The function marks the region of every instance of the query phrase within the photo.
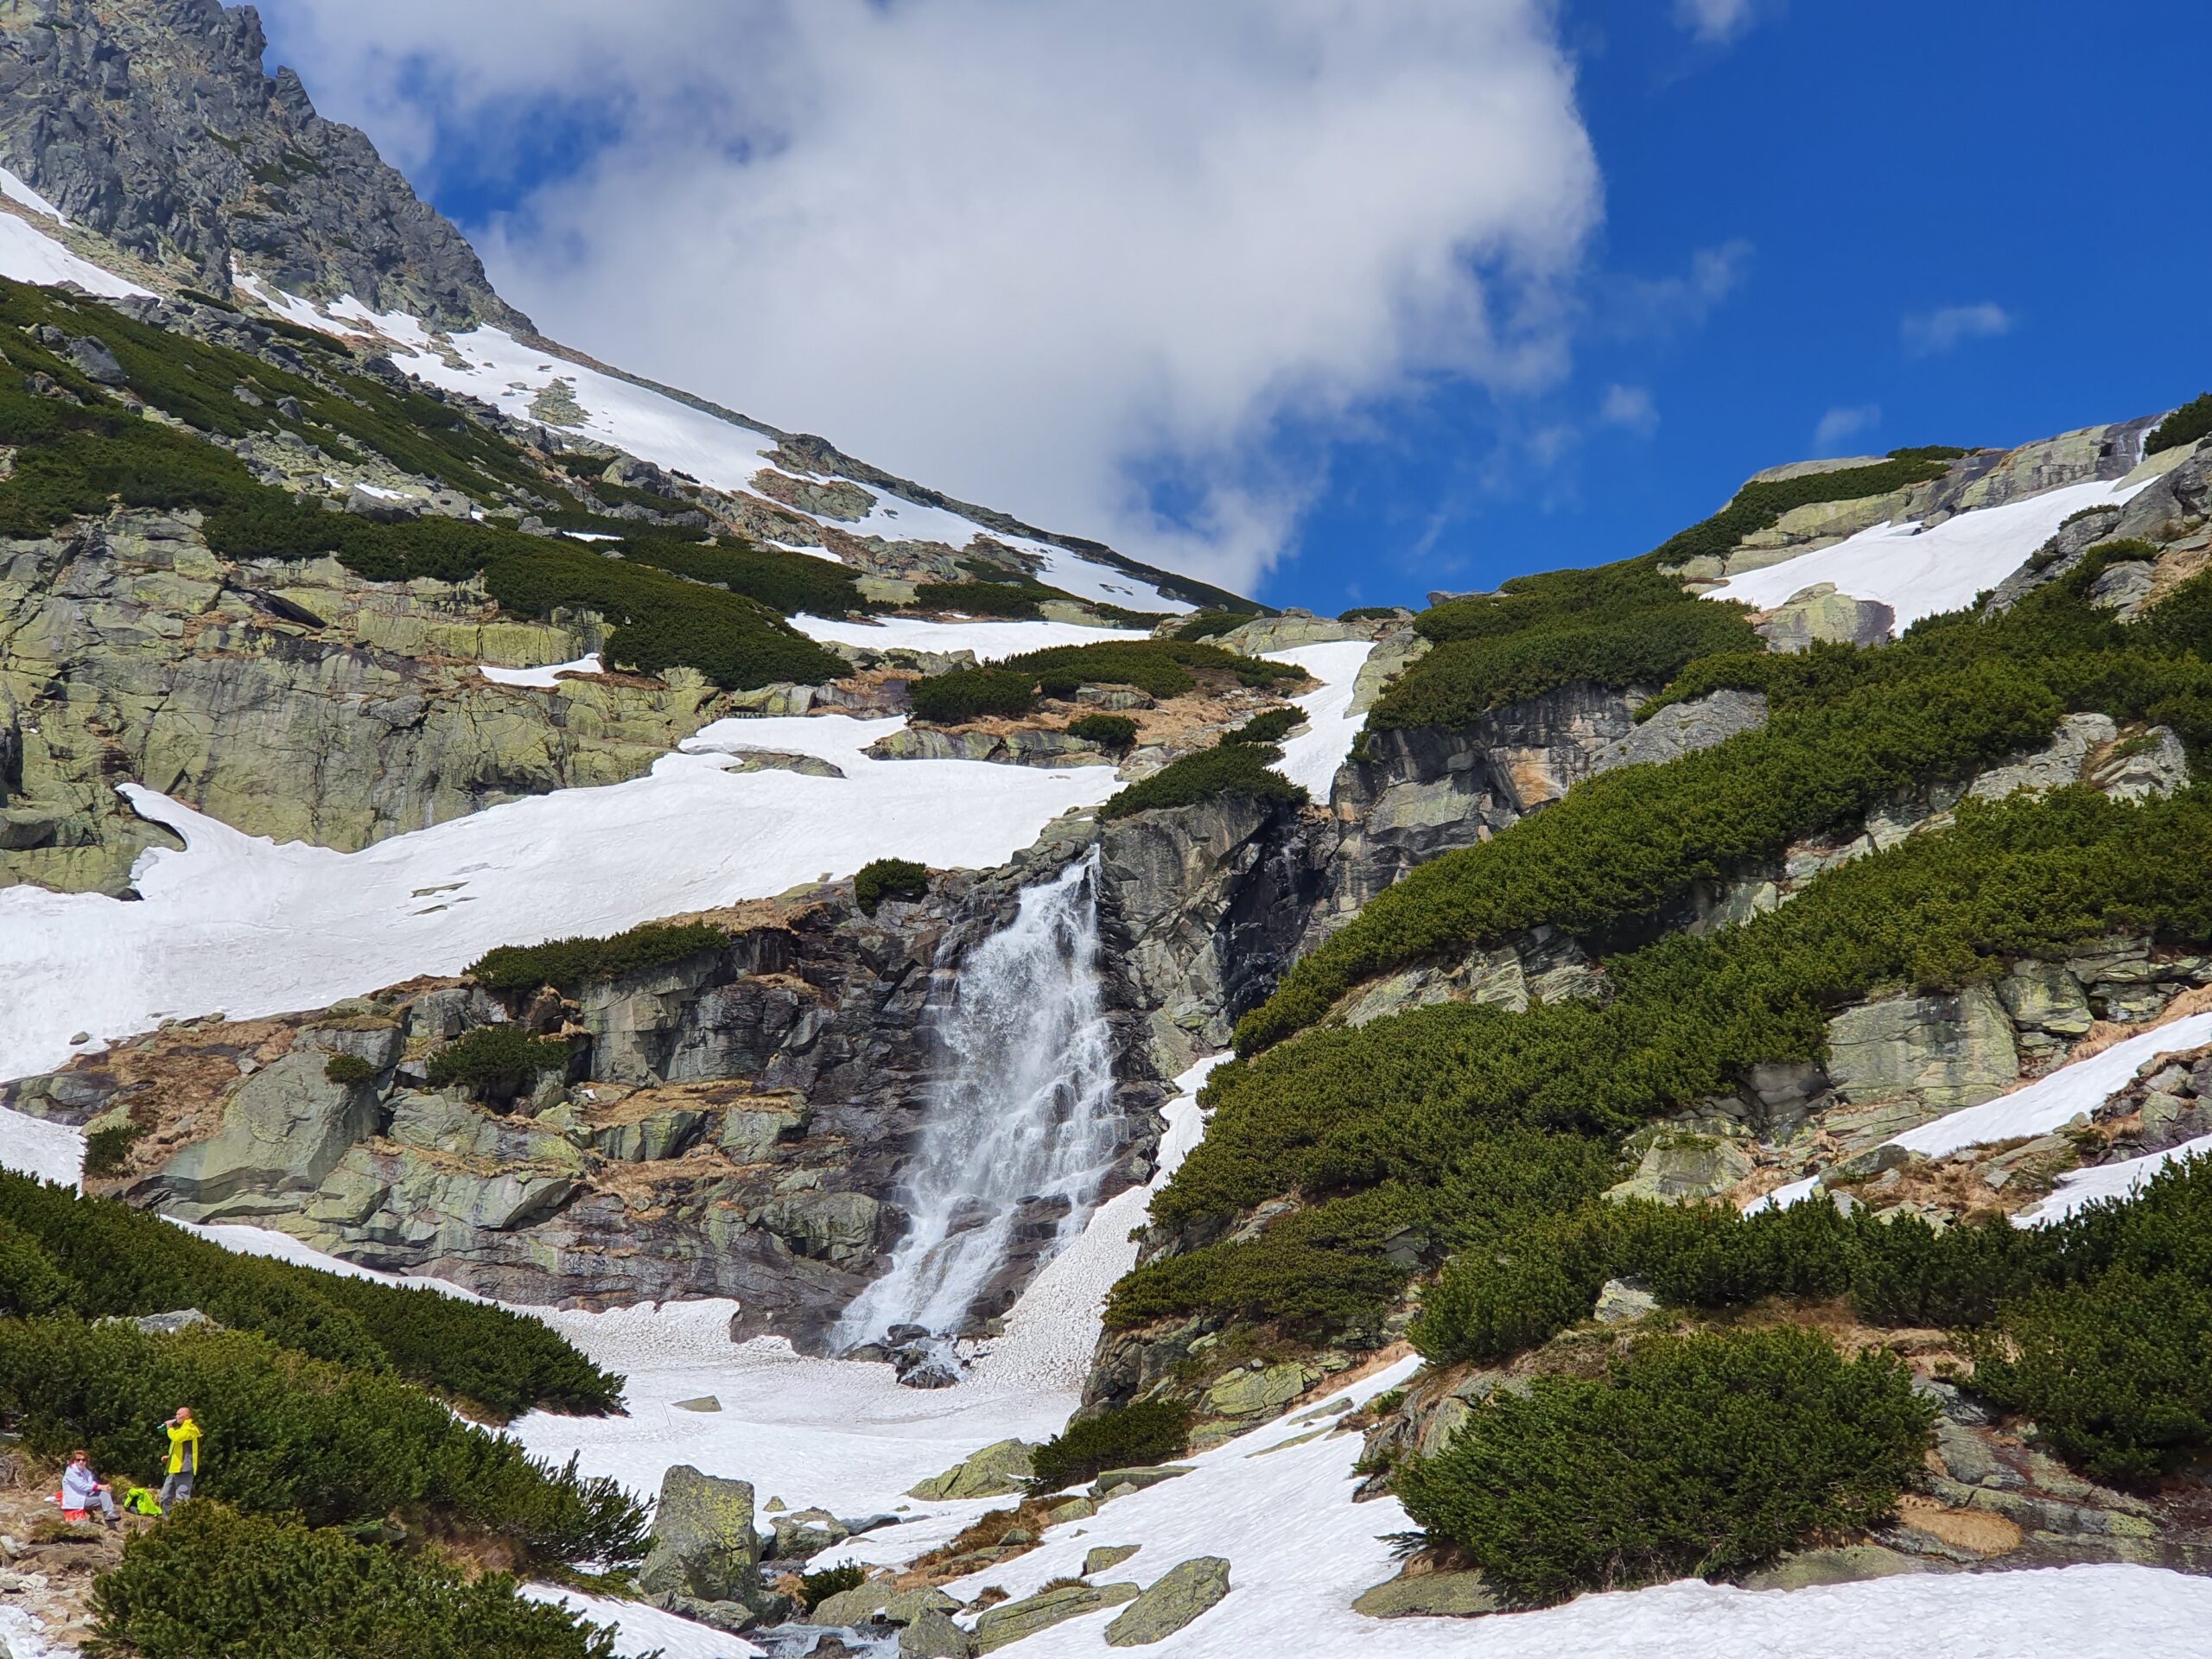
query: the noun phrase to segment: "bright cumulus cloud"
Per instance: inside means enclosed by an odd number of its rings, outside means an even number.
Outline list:
[[[1497,388],[1544,385],[1563,369],[1569,295],[1600,208],[1599,174],[1545,0],[675,0],[639,8],[589,0],[386,0],[366,31],[356,0],[276,0],[264,7],[280,58],[298,67],[329,114],[356,122],[417,170],[463,137],[512,144],[516,131],[588,130],[594,147],[484,238],[495,281],[551,334],[943,487],[1233,585],[1256,580],[1318,487],[1317,464],[1286,465],[1280,440],[1447,374]]]

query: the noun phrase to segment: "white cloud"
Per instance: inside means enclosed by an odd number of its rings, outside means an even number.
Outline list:
[[[1901,337],[1909,353],[1916,357],[1945,353],[1970,340],[2002,336],[2013,329],[2018,319],[1993,302],[1948,307],[1905,316],[1900,322]]]
[[[1683,275],[1658,278],[1615,277],[1599,283],[1597,302],[1599,322],[1611,334],[1628,338],[1664,338],[1701,325],[1713,311],[1747,280],[1754,250],[1750,240],[1737,238],[1694,251],[1688,270]]]
[[[1746,30],[1753,21],[1756,10],[1755,0],[1677,0],[1674,9],[1676,22],[1689,30],[1699,41],[1723,45]]]
[[[1601,403],[1599,418],[1602,423],[1623,428],[1640,436],[1649,437],[1658,428],[1659,416],[1652,396],[1647,389],[1615,384],[1607,387]]]
[[[1815,430],[1813,440],[1815,454],[1824,457],[1834,454],[1859,435],[1878,426],[1882,412],[1879,404],[1870,403],[1863,405],[1831,407],[1821,417]]]
[[[1316,429],[1442,376],[1510,392],[1552,385],[1564,372],[1580,263],[1599,212],[1599,178],[1546,0],[683,0],[612,8],[601,0],[381,0],[374,31],[362,29],[359,0],[267,0],[279,58],[296,64],[323,105],[419,166],[442,134],[512,137],[546,113],[594,122],[608,140],[577,175],[556,180],[482,241],[500,289],[553,335],[969,498],[1238,586],[1258,579],[1319,486],[1319,465],[1284,466],[1277,435]],[[1170,516],[1152,505],[1164,469],[1183,508]]]

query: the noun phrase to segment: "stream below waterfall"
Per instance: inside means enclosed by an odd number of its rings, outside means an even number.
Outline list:
[[[1101,988],[1097,918],[1098,854],[1095,849],[1051,880],[1023,890],[1014,921],[971,950],[957,969],[950,998],[934,1014],[940,1065],[928,1094],[919,1142],[899,1190],[910,1221],[887,1271],[850,1304],[832,1335],[835,1351],[885,1339],[935,1345],[944,1382],[957,1376],[950,1343],[970,1327],[1015,1246],[1029,1247],[1040,1263],[1083,1230],[1116,1151],[1112,1042]]]

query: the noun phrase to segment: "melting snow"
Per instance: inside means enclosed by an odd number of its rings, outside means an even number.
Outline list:
[[[11,170],[0,167],[0,194],[65,226],[68,224],[65,213]]]
[[[80,1182],[84,1148],[82,1131],[0,1107],[0,1167],[74,1188]]]
[[[1981,592],[1994,588],[2053,535],[2067,518],[2088,506],[2123,503],[2145,486],[2093,481],[2050,491],[2023,500],[1966,512],[1924,531],[1916,522],[1879,525],[1831,546],[1731,578],[1705,597],[1743,601],[1763,608],[1778,606],[1807,587],[1829,582],[1844,594],[1890,604],[1895,611],[1897,632],[1924,617],[1964,608]]]
[[[792,626],[817,640],[863,646],[880,651],[904,649],[929,652],[974,651],[979,661],[988,662],[1043,648],[1149,639],[1148,633],[1039,620],[940,623],[893,617],[874,621],[824,619],[802,613],[790,619]]]
[[[563,674],[595,676],[603,672],[600,655],[594,652],[569,662],[535,668],[517,670],[481,664],[479,671],[486,679],[505,685],[538,688],[551,688]]]
[[[2061,1177],[2053,1193],[2038,1205],[2017,1218],[2033,1225],[2047,1225],[2067,1217],[2089,1203],[2103,1199],[2132,1198],[2158,1171],[2170,1164],[2199,1157],[2212,1157],[2212,1135],[2133,1160],[2075,1171]]]
[[[21,218],[0,213],[0,274],[17,281],[44,286],[72,282],[92,294],[111,297],[151,295],[149,290],[82,258]]]
[[[1357,677],[1374,647],[1369,641],[1345,641],[1313,645],[1267,654],[1268,660],[1299,665],[1322,683],[1320,689],[1293,699],[1307,717],[1308,729],[1283,741],[1284,760],[1274,769],[1306,789],[1317,803],[1327,804],[1335,774],[1344,762],[1365,716],[1351,710]]]

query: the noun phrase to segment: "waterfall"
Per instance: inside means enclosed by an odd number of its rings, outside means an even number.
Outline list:
[[[958,971],[952,1001],[936,1020],[943,1059],[929,1093],[918,1150],[902,1182],[901,1199],[911,1218],[888,1270],[848,1307],[832,1338],[838,1350],[879,1338],[893,1325],[919,1325],[940,1339],[958,1335],[1014,1242],[1017,1211],[1029,1199],[1065,1200],[1047,1256],[1082,1230],[1116,1148],[1112,1046],[1100,990],[1096,909],[1098,855],[1095,849],[1051,881],[1023,890],[1014,921],[969,952]]]

